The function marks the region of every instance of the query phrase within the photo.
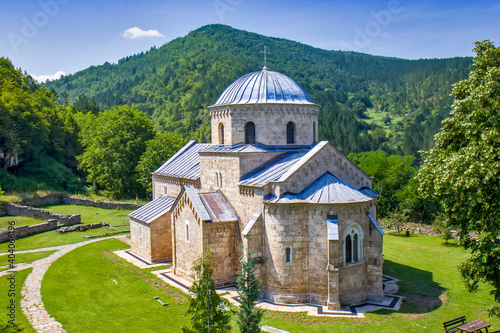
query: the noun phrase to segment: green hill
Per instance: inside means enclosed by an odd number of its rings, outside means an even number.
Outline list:
[[[449,96],[452,84],[466,77],[470,69],[472,58],[431,59],[412,60],[375,56],[353,52],[323,50],[289,40],[268,37],[236,29],[223,25],[208,25],[191,32],[187,36],[173,40],[159,48],[153,48],[146,52],[123,58],[116,64],[106,63],[100,66],[93,66],[77,73],[46,83],[47,88],[56,90],[62,103],[73,103],[80,94],[94,99],[103,110],[117,104],[130,104],[147,113],[160,128],[178,133],[202,141],[208,141],[210,133],[208,106],[214,103],[225,88],[239,77],[249,72],[261,70],[263,63],[262,55],[258,52],[266,45],[271,54],[268,58],[268,69],[283,73],[298,82],[310,95],[313,101],[321,105],[319,134],[321,139],[327,139],[347,153],[381,149],[393,153],[414,155],[418,150],[427,149],[432,145],[432,137],[439,130],[442,119],[449,113],[452,100]]]

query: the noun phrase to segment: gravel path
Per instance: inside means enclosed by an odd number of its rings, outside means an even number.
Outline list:
[[[47,248],[24,251],[20,251],[16,253],[42,252],[40,251],[59,250],[46,258],[41,259],[29,264],[20,264],[16,266],[16,272],[31,267],[33,270],[27,277],[21,292],[22,297],[21,302],[21,307],[24,313],[36,332],[45,333],[53,333],[66,332],[62,327],[62,325],[49,315],[44,306],[41,293],[41,285],[43,277],[50,265],[60,257],[77,248],[88,244],[106,239],[116,238],[126,243],[130,243],[126,235],[98,238],[78,243]],[[11,271],[1,271],[0,276],[11,274]]]

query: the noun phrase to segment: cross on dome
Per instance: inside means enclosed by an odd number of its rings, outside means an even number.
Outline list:
[[[267,70],[267,54],[270,54],[270,52],[267,52],[267,47],[268,46],[264,45],[264,50],[259,52],[264,54],[264,60],[265,66],[264,64],[263,70]]]

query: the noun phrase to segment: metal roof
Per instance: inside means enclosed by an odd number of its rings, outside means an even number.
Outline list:
[[[250,231],[258,219],[262,216],[262,212],[260,211],[255,211],[254,213],[247,224],[242,232],[243,237],[244,236],[247,236]]]
[[[334,204],[364,202],[373,200],[359,191],[339,180],[338,178],[327,172],[311,184],[301,192],[297,194],[287,193],[278,198],[273,195],[269,195],[264,198],[264,202],[275,203],[309,203]]]
[[[369,212],[366,212],[366,214],[369,218],[372,223],[380,233],[383,237],[385,234],[377,222]]]
[[[193,140],[189,142],[152,174],[172,177],[196,180],[200,178],[199,152],[209,150],[212,144],[207,143],[198,143]]]
[[[202,221],[210,221],[211,217],[208,212],[198,193],[196,191],[194,187],[190,186],[184,186],[186,194],[188,195],[193,205],[199,216]]]
[[[328,240],[339,240],[338,227],[338,220],[336,215],[328,215],[327,218],[327,226]]]
[[[296,163],[307,153],[303,152],[297,152],[295,153],[287,153],[278,157],[269,163],[258,169],[242,177],[238,183],[240,185],[256,187],[261,187],[265,185],[270,181],[276,181],[292,167]]]
[[[134,219],[148,224],[152,222],[161,216],[170,211],[170,210],[175,199],[169,197],[159,196],[157,198],[143,206],[142,206],[128,215],[129,217]]]
[[[365,187],[364,187],[359,190],[359,191],[366,195],[371,197],[375,197],[380,196],[380,194],[372,189]]]
[[[221,192],[216,192],[212,193],[200,193],[199,196],[202,202],[212,221],[213,222],[224,222],[237,221],[238,219],[235,212],[230,204]]]
[[[268,71],[265,67],[262,71],[249,73],[241,77],[231,84],[220,96],[216,103],[210,107],[225,105],[244,104],[259,104],[266,103],[315,105],[303,88],[299,86],[296,82],[285,75],[278,72]]]

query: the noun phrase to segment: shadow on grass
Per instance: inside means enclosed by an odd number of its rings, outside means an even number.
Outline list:
[[[441,306],[446,298],[446,289],[433,280],[433,276],[432,272],[422,270],[412,267],[393,262],[389,260],[384,260],[384,274],[394,277],[400,280],[398,283],[400,292],[396,293],[404,297],[403,304],[399,312],[409,314],[419,314],[431,312],[435,310]]]

